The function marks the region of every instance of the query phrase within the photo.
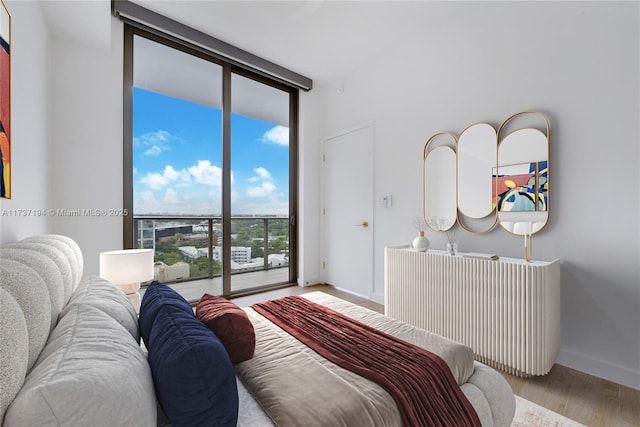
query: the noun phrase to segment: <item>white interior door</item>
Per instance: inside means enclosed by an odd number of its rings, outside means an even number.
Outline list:
[[[373,293],[373,166],[373,122],[347,129],[325,139],[323,144],[324,152],[323,175],[323,279],[325,283],[370,298]]]

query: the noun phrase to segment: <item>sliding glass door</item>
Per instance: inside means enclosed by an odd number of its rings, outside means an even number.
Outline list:
[[[231,184],[231,292],[262,286],[260,282],[280,283],[289,281],[289,218],[290,214],[289,193],[290,174],[289,167],[289,146],[290,130],[289,93],[233,72],[231,79],[231,169],[233,173]],[[260,272],[257,274],[245,274],[250,272]]]
[[[155,249],[155,271],[157,280],[175,284],[178,291],[184,289],[188,299],[194,299],[205,293],[228,295],[295,282],[296,273],[291,264],[295,247],[290,238],[295,235],[296,165],[295,135],[297,100],[297,91],[227,64],[222,60],[127,26],[125,49],[125,142],[124,162],[125,204],[134,215],[125,218],[125,247],[147,247]]]

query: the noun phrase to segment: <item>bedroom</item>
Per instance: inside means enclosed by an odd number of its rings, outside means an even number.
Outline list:
[[[348,69],[336,69],[327,81],[319,82],[311,92],[301,94],[301,233],[299,274],[301,283],[321,282],[319,199],[312,196],[321,190],[319,138],[367,120],[375,120],[375,195],[393,194],[392,209],[375,208],[373,298],[380,300],[383,284],[382,250],[386,246],[408,243],[415,234],[411,219],[421,211],[420,182],[422,145],[431,134],[443,130],[458,131],[479,120],[497,124],[514,112],[533,108],[545,112],[551,120],[553,169],[556,182],[550,223],[534,240],[534,258],[543,260],[562,259],[562,343],[559,364],[640,389],[640,297],[638,260],[640,256],[638,149],[639,83],[639,14],[637,2],[557,3],[475,4],[424,3],[429,17],[414,24],[406,41],[380,53],[369,47],[368,58]],[[112,207],[121,205],[122,42],[121,24],[110,16],[108,2],[70,2],[45,11],[37,2],[6,1],[14,22],[12,38],[16,44],[13,66],[13,124],[15,134],[12,200],[1,200],[1,209]],[[121,222],[117,219],[75,218],[0,218],[2,243],[45,231],[72,235],[88,253],[86,272],[98,272],[98,253],[121,245]],[[522,241],[498,230],[480,237],[459,232],[460,250],[520,256]],[[597,204],[582,192],[585,187],[606,199]],[[444,236],[429,235],[434,247],[444,248]],[[402,31],[389,21],[384,29],[391,35]]]

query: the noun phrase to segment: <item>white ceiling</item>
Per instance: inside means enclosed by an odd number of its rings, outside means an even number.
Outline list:
[[[334,80],[351,72],[364,62],[378,56],[383,60],[385,53],[397,44],[417,38],[426,26],[442,25],[432,7],[440,2],[370,1],[335,1],[313,0],[285,1],[241,1],[135,0],[135,3],[171,18],[310,78],[317,84]],[[90,43],[96,46],[110,46],[110,0],[78,1],[42,1],[43,10],[54,36],[85,44]]]
[[[134,86],[139,88],[212,107],[218,109],[222,109],[222,67],[218,65],[144,38],[136,36],[134,40]],[[232,112],[287,127],[289,126],[289,96],[286,92],[233,73],[231,85],[233,94],[231,108]]]
[[[110,32],[111,2],[107,0],[83,1],[55,0],[41,0],[40,4],[46,20],[54,37],[78,44],[105,49],[109,48],[111,39]]]

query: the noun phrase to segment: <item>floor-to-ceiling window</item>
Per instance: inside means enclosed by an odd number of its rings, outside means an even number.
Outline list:
[[[189,300],[205,292],[228,295],[296,282],[295,230],[297,165],[296,135],[297,117],[297,90],[194,49],[132,27],[125,27],[125,70],[124,165],[125,205],[133,214],[125,219],[125,246],[155,249],[155,279],[175,284],[178,290],[185,289]]]

